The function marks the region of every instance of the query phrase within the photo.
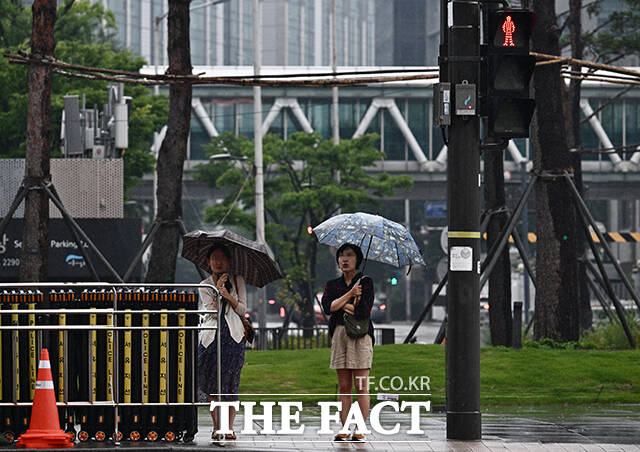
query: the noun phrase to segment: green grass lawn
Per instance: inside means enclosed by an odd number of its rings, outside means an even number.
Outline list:
[[[485,406],[515,405],[619,403],[640,403],[640,350],[605,351],[601,350],[570,350],[535,348],[513,349],[497,347],[481,349],[481,403]],[[240,384],[240,394],[334,394],[338,391],[335,371],[329,369],[330,349],[309,349],[307,350],[247,351]],[[445,358],[444,347],[439,345],[397,344],[375,347],[371,374],[374,378],[374,386],[381,383],[391,385],[390,378],[396,377],[393,384],[408,383],[410,377],[428,376],[432,405],[445,405]],[[303,400],[306,405],[335,399],[331,395],[306,397],[292,396],[262,397],[262,400]],[[425,400],[424,397],[401,396],[401,400]],[[375,391],[371,393],[380,392],[400,393],[417,392],[401,390]]]

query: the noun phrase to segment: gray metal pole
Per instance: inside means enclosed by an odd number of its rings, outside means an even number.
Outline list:
[[[475,115],[453,115],[449,129],[447,177],[448,183],[448,201],[449,275],[446,338],[446,389],[447,411],[447,439],[472,440],[481,438],[480,381],[479,275],[480,271],[480,167],[479,116]],[[453,88],[464,83],[477,85],[479,81],[479,29],[480,19],[478,2],[455,0],[441,10],[441,15],[447,14],[447,58],[448,80]]]
[[[255,204],[256,226],[256,240],[261,243],[266,243],[265,234],[264,203],[263,155],[262,138],[262,110],[261,87],[256,86],[253,88],[254,102],[254,158],[255,180]],[[262,38],[261,27],[261,9],[260,0],[253,0],[253,47],[254,75],[260,75],[261,65],[261,42]],[[266,332],[266,289],[261,287],[258,291],[259,304],[258,307],[258,315],[259,327],[261,332],[258,343],[259,349],[266,349],[266,337],[262,332]]]
[[[159,28],[160,30],[159,24],[162,19],[166,17],[166,13],[161,16],[154,17],[154,71],[155,75],[158,75],[159,57]],[[153,88],[154,95],[159,95],[159,85],[155,84]]]
[[[409,272],[405,277],[405,320],[411,320],[411,275]],[[405,199],[405,226],[410,233],[410,203],[409,199]]]
[[[337,71],[337,58],[336,13],[336,0],[331,0],[331,38],[330,42],[331,46],[331,61],[332,71],[335,75]],[[332,87],[332,130],[333,144],[338,146],[340,137],[339,134],[339,98],[338,87]]]
[[[528,234],[529,229],[528,218],[528,203],[526,200],[521,217],[521,228],[523,240],[523,251],[527,258],[530,256]],[[524,314],[525,324],[528,324],[530,307],[530,292],[529,277],[527,272],[523,272],[524,303]],[[527,162],[523,161],[521,164],[521,189],[522,193],[526,193],[527,183]]]

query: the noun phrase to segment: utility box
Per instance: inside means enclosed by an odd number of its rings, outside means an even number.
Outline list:
[[[66,156],[73,155],[82,155],[84,151],[79,104],[79,99],[77,95],[63,96],[64,108],[64,122],[63,126],[64,134],[64,150]]]
[[[461,116],[472,116],[476,115],[476,84],[463,83],[461,84],[456,84],[455,89],[455,97],[456,115]]]
[[[439,83],[434,85],[434,113],[433,117],[434,125],[439,126],[447,126],[451,124],[451,83]]]
[[[114,106],[115,130],[115,147],[118,149],[128,149],[128,107],[126,103],[119,103]]]

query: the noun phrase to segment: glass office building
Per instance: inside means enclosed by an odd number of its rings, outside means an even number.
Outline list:
[[[331,2],[327,0],[262,0],[263,65],[284,65],[317,66],[331,64]],[[191,48],[193,65],[208,66],[240,66],[253,64],[253,0],[194,0],[191,4]],[[141,55],[151,64],[166,65],[168,0],[91,0],[100,3],[115,14],[118,29],[117,38],[122,45]],[[336,2],[336,30],[338,46],[336,50],[338,65],[373,65],[375,56],[375,3],[370,0],[342,0]]]

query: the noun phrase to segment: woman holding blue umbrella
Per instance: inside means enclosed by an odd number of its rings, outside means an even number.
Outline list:
[[[352,383],[355,379],[358,402],[362,415],[366,419],[370,403],[367,385],[373,352],[373,327],[370,320],[370,313],[374,298],[373,282],[371,278],[362,276],[368,259],[399,267],[416,264],[425,265],[421,251],[405,227],[381,216],[358,212],[338,215],[325,221],[312,230],[320,243],[337,247],[336,259],[343,276],[327,283],[322,301],[323,308],[326,314],[330,315],[329,331],[332,336],[332,350],[331,367],[337,371],[340,399],[342,403],[341,419],[344,426],[351,404]],[[362,441],[364,437],[363,433],[355,431],[351,436],[351,440]],[[347,434],[337,434],[334,440],[343,441],[349,438]],[[357,271],[364,260],[362,249],[366,250],[362,274]]]
[[[322,302],[323,309],[329,317],[329,333],[332,337],[331,368],[337,371],[339,398],[341,404],[341,420],[344,425],[352,403],[352,390],[354,383],[357,394],[357,400],[362,416],[366,420],[369,411],[370,401],[367,384],[373,356],[373,327],[369,319],[374,299],[374,291],[372,279],[357,272],[363,260],[363,253],[357,245],[345,243],[336,252],[336,261],[342,274],[339,278],[328,281],[325,287]],[[345,327],[345,315],[354,317],[366,325],[361,334],[350,336]],[[335,437],[336,442],[350,439],[354,441],[364,441],[364,435],[355,430],[352,435],[338,433]]]

